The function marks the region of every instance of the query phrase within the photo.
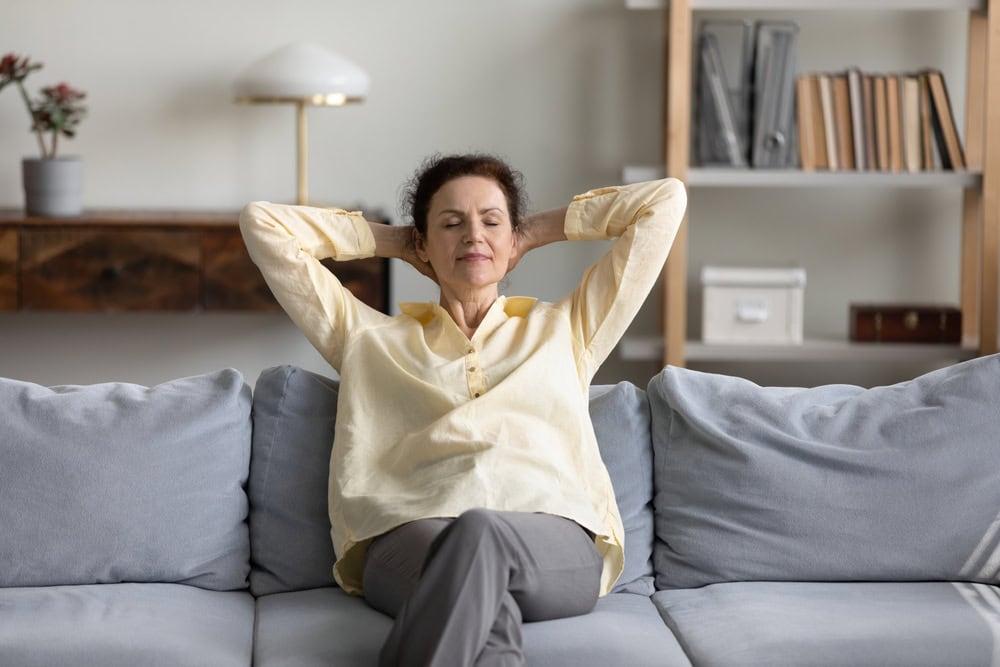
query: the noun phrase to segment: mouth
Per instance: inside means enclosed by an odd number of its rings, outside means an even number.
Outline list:
[[[489,260],[489,256],[479,253],[470,253],[459,257],[459,261],[476,262],[481,261],[485,261]]]

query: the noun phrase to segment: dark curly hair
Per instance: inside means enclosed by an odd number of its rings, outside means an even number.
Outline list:
[[[523,193],[523,176],[499,157],[483,153],[453,155],[435,155],[427,158],[403,189],[403,211],[423,237],[427,233],[427,217],[432,197],[444,185],[453,179],[465,176],[481,176],[495,181],[505,195],[512,226],[516,230],[527,202]]]

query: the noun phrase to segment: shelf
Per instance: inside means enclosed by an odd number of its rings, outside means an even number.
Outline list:
[[[932,10],[936,11],[951,10],[968,10],[981,11],[985,9],[986,0],[841,0],[835,2],[818,2],[814,0],[690,0],[691,10],[727,10],[750,11],[785,10],[816,10],[839,11],[847,10],[916,11]],[[667,9],[670,0],[626,0],[625,4],[628,9],[639,10],[648,10]]]
[[[889,188],[980,187],[982,180],[982,172],[964,171],[930,171],[913,173],[861,171],[825,171],[807,172],[797,169],[762,169],[689,167],[685,185],[703,187],[738,187],[742,188],[763,187],[778,187],[843,188],[848,187],[871,188]],[[626,165],[622,171],[622,183],[631,183],[664,178],[665,169],[661,166]]]
[[[686,361],[691,362],[888,362],[896,361],[906,362],[971,359],[977,355],[973,348],[958,345],[934,344],[853,343],[848,341],[827,339],[810,339],[799,345],[710,345],[697,341],[688,341],[685,345]],[[619,346],[619,353],[622,359],[628,361],[658,361],[663,358],[663,339],[655,336],[623,338]]]

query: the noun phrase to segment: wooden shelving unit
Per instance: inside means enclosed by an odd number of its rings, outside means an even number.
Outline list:
[[[775,347],[745,346],[714,346],[685,341],[687,318],[687,223],[679,232],[663,273],[661,338],[625,339],[620,349],[624,358],[661,358],[664,363],[682,366],[688,361],[849,360],[853,361],[951,358],[955,360],[997,352],[1000,267],[997,260],[1000,253],[1000,19],[987,0],[743,0],[625,0],[627,9],[661,11],[666,26],[664,102],[664,165],[625,166],[622,181],[631,182],[669,176],[679,178],[691,188],[958,188],[962,190],[961,306],[963,318],[962,346],[850,344],[846,341],[807,341],[803,346]],[[848,172],[806,172],[795,170],[700,168],[689,166],[694,67],[692,61],[693,11],[724,11],[758,12],[774,10],[815,11],[968,11],[968,38],[965,136],[967,171],[941,171],[916,173]],[[689,217],[697,217],[697,211],[689,211]]]

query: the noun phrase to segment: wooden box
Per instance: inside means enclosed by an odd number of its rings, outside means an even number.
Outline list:
[[[932,343],[942,343],[957,344],[961,342],[961,311],[956,307],[944,305],[922,304],[850,304],[850,339],[857,342]]]

